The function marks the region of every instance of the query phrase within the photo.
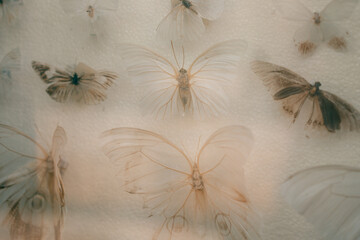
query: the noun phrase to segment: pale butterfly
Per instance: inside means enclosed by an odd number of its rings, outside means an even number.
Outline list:
[[[110,12],[114,12],[118,9],[119,5],[119,0],[60,0],[61,5],[66,13],[72,16],[87,18],[90,24],[91,30],[90,34],[96,34],[96,29],[94,23],[102,16],[106,15]]]
[[[35,140],[27,135],[16,129],[7,125],[0,124],[0,202],[1,216],[3,223],[9,226],[10,236],[11,240],[24,239],[41,240],[48,236],[53,236],[53,239],[60,240],[65,210],[64,188],[61,175],[61,170],[64,170],[66,166],[65,162],[60,158],[67,139],[64,129],[58,126],[54,132],[52,140],[52,146],[48,150]]]
[[[329,165],[310,168],[299,172],[288,178],[282,187],[282,194],[287,202],[319,229],[325,239],[330,240],[351,240],[360,239],[360,169],[358,168],[336,165]]]
[[[83,63],[79,63],[73,66],[69,66],[64,70],[52,67],[52,66],[34,61],[32,63],[33,69],[37,72],[42,80],[49,85],[46,91],[50,97],[56,101],[61,103],[73,100],[87,104],[97,104],[103,101],[107,98],[106,91],[114,82],[114,80],[118,78],[117,74],[109,71],[96,71]]]
[[[198,39],[205,31],[205,27],[203,19],[210,20],[214,20],[220,17],[223,11],[224,7],[224,0],[171,0],[172,4],[172,9],[168,15],[162,20],[157,29],[158,34],[162,37],[169,40],[187,40],[192,41]]]
[[[136,86],[143,88],[146,91],[142,103],[143,108],[149,113],[153,114],[157,117],[164,118],[168,116],[179,115],[189,115],[201,117],[211,115],[217,115],[225,110],[227,106],[228,98],[224,88],[238,78],[238,67],[241,56],[247,46],[246,42],[239,40],[230,40],[214,45],[197,57],[189,67],[185,68],[185,57],[183,48],[182,57],[183,61],[181,66],[179,63],[172,44],[173,53],[176,65],[167,59],[156,53],[146,48],[132,44],[122,44],[120,48],[121,50],[121,55],[126,62],[128,67],[128,71]]]
[[[303,106],[306,105],[311,106],[311,112],[306,125],[314,127],[324,127],[329,132],[334,132],[342,130],[353,131],[358,131],[360,128],[360,112],[353,107],[353,106],[334,94],[320,89],[321,83],[317,82],[311,84],[305,79],[299,75],[283,67],[270,63],[259,61],[255,61],[252,65],[254,71],[261,79],[268,88],[272,95],[274,100],[281,101],[284,110],[293,117],[293,123],[297,119]]]
[[[0,0],[0,20],[1,22],[14,23],[19,16],[20,14],[20,9],[23,4],[23,1],[21,0]]]
[[[0,63],[0,85],[1,95],[5,94],[8,90],[7,86],[8,87],[11,83],[14,71],[19,71],[20,69],[20,63],[21,57],[19,48],[15,48],[7,54],[3,58]]]
[[[107,139],[107,143],[103,146],[104,153],[112,160],[117,162],[125,179],[124,186],[127,192],[141,196],[144,201],[144,207],[148,213],[149,217],[156,216],[163,219],[153,236],[152,240],[177,238],[191,232],[201,239],[225,240],[260,239],[259,230],[261,226],[261,221],[246,192],[244,178],[244,165],[253,145],[253,137],[250,130],[241,126],[228,126],[218,130],[212,134],[198,152],[195,158],[190,157],[181,149],[162,136],[152,132],[135,128],[117,128],[104,132],[102,137]]]
[[[336,26],[336,22],[348,19],[357,6],[359,0],[332,0],[321,12],[312,12],[297,0],[274,0],[280,12],[285,18],[290,20],[301,21],[304,25],[295,32],[294,39],[295,43],[298,49],[301,54],[307,54],[312,53],[321,42],[327,42],[330,47],[337,50],[341,50],[347,47],[346,38],[347,31]]]

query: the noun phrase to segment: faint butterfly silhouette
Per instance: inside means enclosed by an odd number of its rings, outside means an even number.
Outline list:
[[[239,126],[229,126],[220,129],[212,134],[193,159],[167,139],[153,132],[134,128],[118,128],[104,132],[102,136],[108,140],[104,147],[105,154],[111,159],[120,164],[121,172],[126,180],[124,186],[129,193],[141,195],[144,200],[144,206],[148,211],[149,217],[154,216],[164,217],[164,221],[154,234],[152,239],[170,239],[181,236],[188,231],[195,233],[202,239],[260,239],[258,230],[261,225],[258,214],[254,210],[245,190],[243,167],[252,147],[253,139],[251,132],[247,128]]]

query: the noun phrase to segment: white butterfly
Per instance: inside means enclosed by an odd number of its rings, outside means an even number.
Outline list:
[[[129,193],[142,195],[144,202],[144,206],[148,211],[149,217],[153,216],[164,217],[163,222],[153,236],[152,240],[165,239],[170,239],[182,236],[189,230],[197,235],[202,239],[236,240],[247,239],[259,239],[258,230],[261,224],[259,217],[251,205],[245,189],[243,167],[253,145],[253,138],[249,129],[241,126],[229,126],[220,129],[211,135],[193,159],[164,137],[149,131],[133,128],[118,128],[104,132],[102,136],[109,139],[104,148],[105,154],[111,159],[119,163],[125,180],[124,186]]]
[[[205,31],[205,27],[203,19],[212,20],[219,18],[223,11],[224,7],[224,0],[171,0],[172,4],[172,9],[170,13],[163,19],[159,25],[157,30],[159,35],[169,40],[187,40],[192,41],[198,39]]]
[[[90,23],[91,30],[91,34],[96,34],[96,30],[94,24],[101,16],[105,15],[109,12],[114,12],[118,9],[119,5],[119,0],[60,0],[63,8],[66,13],[72,16],[76,16],[85,18],[89,19]]]
[[[121,45],[122,56],[128,65],[128,71],[137,86],[144,88],[146,95],[143,101],[143,107],[149,112],[163,118],[170,115],[183,115],[188,114],[198,116],[211,115],[215,115],[223,112],[227,104],[227,96],[224,91],[224,86],[230,83],[237,78],[239,60],[241,55],[246,48],[246,42],[239,40],[231,40],[213,46],[197,57],[194,61],[188,68],[184,68],[185,56],[183,50],[183,62],[180,67],[173,46],[173,52],[176,64],[175,65],[167,59],[152,51],[143,47],[131,44],[125,44]]]
[[[296,209],[299,213],[303,215],[318,228],[323,233],[324,239],[331,240],[351,240],[360,239],[360,169],[337,165],[330,165],[311,168],[299,172],[290,177],[283,185],[282,193],[287,202]]]
[[[64,70],[55,68],[47,64],[43,64],[33,60],[32,65],[33,69],[37,72],[42,80],[49,85],[46,91],[50,97],[56,101],[61,103],[73,100],[87,104],[97,104],[103,101],[107,98],[105,91],[113,84],[115,79],[118,78],[117,74],[107,71],[97,71],[82,63],[76,64],[78,65],[69,66]]]
[[[54,235],[55,240],[61,240],[61,232],[65,210],[64,188],[59,167],[63,165],[61,158],[62,151],[66,142],[66,135],[64,129],[58,126],[53,135],[51,150],[49,151],[32,138],[12,127],[0,123],[0,204],[1,212],[4,213],[3,219],[3,223],[9,225],[10,237],[12,240],[23,239],[42,240],[48,234]],[[51,225],[53,231],[49,232],[48,230]]]
[[[8,89],[7,86],[11,83],[12,75],[13,71],[17,71],[20,70],[20,57],[21,59],[20,51],[17,47],[16,49],[14,49],[4,56],[0,63],[0,85],[1,93],[2,95],[6,93]]]
[[[339,50],[345,49],[348,46],[345,39],[346,31],[335,26],[336,22],[345,20],[349,18],[354,10],[357,6],[359,0],[332,0],[321,12],[312,12],[297,0],[274,0],[281,14],[286,18],[290,20],[301,21],[305,24],[295,32],[294,39],[295,43],[300,53],[305,54],[312,53],[319,44],[324,41],[328,43],[328,45],[334,49]]]
[[[0,0],[0,21],[2,22],[13,23],[15,22],[17,17],[19,17],[20,13],[19,15],[20,8],[23,4],[23,1],[21,0]]]

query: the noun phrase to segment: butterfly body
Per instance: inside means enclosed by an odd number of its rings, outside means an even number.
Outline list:
[[[89,17],[92,18],[94,18],[95,12],[95,10],[93,6],[89,5],[86,12],[87,12]]]
[[[321,22],[321,18],[320,13],[316,12],[315,12],[313,17],[314,23],[314,24],[319,25]]]
[[[182,104],[183,110],[184,108],[184,113],[189,111],[191,107],[192,96],[191,95],[191,88],[189,76],[186,70],[182,68],[179,71],[178,77],[176,79],[178,82],[178,86],[179,96]]]
[[[180,0],[182,4],[184,7],[189,9],[190,7],[191,9],[192,3],[188,0]]]

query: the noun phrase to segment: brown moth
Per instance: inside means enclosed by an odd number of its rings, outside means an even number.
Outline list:
[[[281,101],[283,105],[283,109],[293,117],[293,121],[294,123],[306,101],[312,102],[311,114],[306,124],[313,127],[322,126],[326,128],[328,132],[335,132],[341,129],[351,131],[360,129],[360,112],[344,100],[329,92],[320,89],[321,83],[316,81],[313,85],[299,75],[283,67],[270,63],[259,61],[255,61],[252,65],[253,71],[263,80],[264,85],[268,87],[274,99]]]
[[[69,66],[64,70],[52,67],[52,66],[34,61],[32,63],[32,67],[38,74],[43,81],[49,85],[46,91],[51,98],[56,101],[61,103],[73,100],[87,104],[97,104],[103,101],[107,98],[105,91],[114,83],[114,80],[118,78],[118,74],[107,71],[97,71],[82,63],[73,66]]]
[[[65,197],[64,188],[61,175],[62,167],[66,166],[61,158],[62,151],[67,141],[64,129],[58,126],[54,132],[50,150],[48,150],[32,138],[16,129],[7,125],[0,124],[0,206],[2,214],[3,223],[9,226],[11,240],[27,239],[36,240],[48,239],[52,235],[54,240],[60,240],[65,211]]]
[[[193,158],[184,151],[159,134],[137,128],[117,128],[104,132],[103,136],[107,141],[104,147],[104,153],[112,160],[116,161],[124,178],[124,187],[128,193],[141,196],[143,200],[144,210],[148,211],[148,217],[164,218],[152,236],[152,240],[171,239],[178,239],[190,233],[198,237],[192,239],[232,240],[260,239],[259,230],[261,226],[261,221],[247,194],[244,182],[244,165],[253,145],[253,138],[250,130],[241,126],[228,126],[218,130],[211,135]]]

